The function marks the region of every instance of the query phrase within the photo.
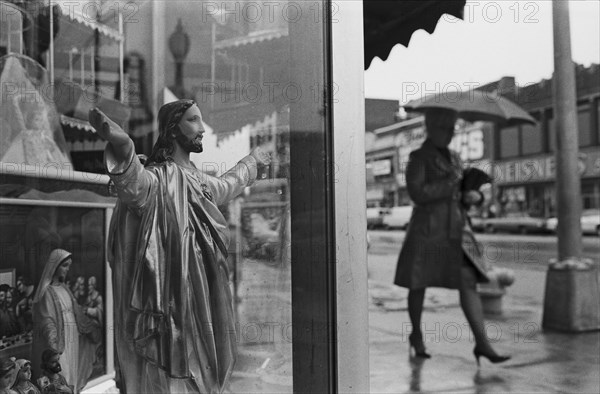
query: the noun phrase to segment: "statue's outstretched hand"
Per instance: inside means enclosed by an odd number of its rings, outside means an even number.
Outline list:
[[[121,127],[113,121],[100,110],[96,107],[89,111],[89,122],[101,138],[116,147],[121,146],[128,145],[131,140]]]
[[[260,147],[256,147],[251,151],[250,155],[255,158],[259,166],[266,166],[270,164],[271,163],[271,159],[269,154],[265,152]]]

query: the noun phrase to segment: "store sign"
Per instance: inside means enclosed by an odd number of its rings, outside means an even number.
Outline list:
[[[484,155],[484,135],[482,129],[473,129],[475,130],[463,131],[459,130],[453,138],[449,148],[459,153],[462,160],[465,161],[469,161],[482,159]]]
[[[400,171],[398,171],[403,173],[409,158],[409,156],[412,151],[417,149],[421,146],[425,139],[425,131],[422,126],[407,130],[402,132],[398,134],[396,142],[398,146],[399,167]]]
[[[390,175],[391,171],[391,160],[389,159],[384,159],[386,160],[381,160],[375,161],[371,163],[371,169],[374,176]]]
[[[457,129],[449,148],[459,153],[463,161],[470,161],[479,160],[484,157],[484,132],[480,129],[475,129],[469,130]],[[399,163],[399,170],[396,176],[396,180],[399,187],[406,187],[405,172],[407,163],[411,152],[419,148],[425,140],[426,136],[424,127],[420,126],[400,133],[397,138]]]
[[[411,152],[419,148],[425,140],[426,136],[424,127],[420,126],[412,129],[406,130],[398,134],[397,139],[399,164],[398,162],[398,172],[396,175],[396,182],[398,186],[403,187],[406,185],[405,176],[406,165],[407,165],[409,158]]]
[[[548,156],[496,163],[494,166],[495,175],[494,176],[496,184],[524,183],[555,180],[556,176],[555,156]],[[589,177],[600,176],[600,152],[596,151],[580,152],[578,158],[578,169],[581,177]]]

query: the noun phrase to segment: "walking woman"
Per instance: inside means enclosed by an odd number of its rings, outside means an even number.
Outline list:
[[[466,210],[470,205],[482,203],[483,196],[477,191],[460,192],[463,170],[459,155],[447,148],[453,137],[457,114],[452,110],[436,109],[427,111],[425,118],[427,138],[420,148],[411,153],[406,171],[407,189],[410,197],[415,205],[407,233],[398,261],[395,279],[395,284],[409,289],[408,310],[413,329],[408,340],[417,357],[426,358],[432,357],[426,351],[421,330],[421,318],[426,288],[432,286],[459,289],[461,307],[474,334],[476,345],[473,352],[478,364],[481,356],[495,363],[506,361],[511,357],[496,354],[485,334],[482,305],[476,289],[476,283],[488,281],[481,254],[476,244],[475,239],[466,219]]]

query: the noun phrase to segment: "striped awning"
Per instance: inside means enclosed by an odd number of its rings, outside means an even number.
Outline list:
[[[397,44],[408,46],[412,35],[416,30],[422,29],[431,34],[435,29],[438,22],[442,15],[447,14],[462,19],[466,0],[363,0],[364,46],[364,68],[368,68],[373,58],[378,57],[386,61],[392,48]]]
[[[94,1],[84,1],[86,0],[78,2],[68,1],[59,1],[57,2],[60,7],[62,14],[69,19],[84,25],[87,27],[95,30],[106,36],[118,41],[124,41],[124,35],[119,33],[119,31],[105,24],[101,23],[91,16],[91,12],[98,10],[98,9]]]
[[[230,48],[235,47],[239,47],[274,40],[288,36],[288,32],[287,29],[279,29],[275,30],[261,31],[256,33],[230,39],[215,42],[214,46],[215,50]]]
[[[60,118],[61,124],[76,129],[93,133],[96,133],[95,129],[91,125],[88,121],[83,120],[60,114]]]

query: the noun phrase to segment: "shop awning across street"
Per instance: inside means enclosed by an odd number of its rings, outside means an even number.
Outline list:
[[[423,29],[429,33],[433,33],[441,16],[447,14],[462,19],[466,0],[364,0],[363,5],[364,43],[364,68],[368,68],[372,60],[376,57],[386,60],[392,48],[397,44],[408,46],[412,35],[416,30]]]

